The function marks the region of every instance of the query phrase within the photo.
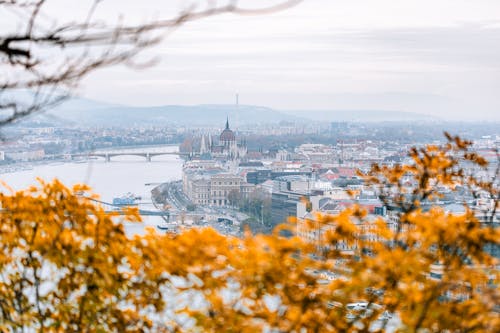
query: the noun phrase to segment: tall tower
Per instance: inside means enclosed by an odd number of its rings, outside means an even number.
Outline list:
[[[202,135],[201,139],[200,150],[200,154],[204,154],[208,151],[205,139],[205,135]]]

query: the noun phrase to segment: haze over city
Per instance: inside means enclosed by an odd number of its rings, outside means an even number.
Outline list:
[[[246,16],[227,14],[188,23],[170,34],[161,45],[143,53],[138,62],[154,59],[158,62],[153,67],[137,70],[118,66],[95,73],[85,80],[80,91],[81,96],[112,103],[140,106],[162,105],[233,104],[235,93],[240,93],[240,104],[268,106],[279,110],[384,110],[422,113],[450,120],[500,120],[500,102],[497,97],[500,84],[500,2],[492,0],[463,1],[449,0],[374,1],[362,0],[350,1],[308,0],[288,10],[266,15]],[[185,1],[160,2],[156,1],[120,1],[124,21],[142,22],[151,17],[172,16],[188,6]],[[116,20],[118,16],[112,5],[104,2],[96,14],[111,21]],[[257,7],[270,1],[241,1],[243,7]]]
[[[385,332],[500,332],[500,97],[500,0],[140,0],[0,0],[0,321],[0,332]]]

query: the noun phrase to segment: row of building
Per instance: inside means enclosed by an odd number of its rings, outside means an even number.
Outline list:
[[[248,151],[238,151],[235,147],[242,149],[245,145],[237,143],[236,135],[229,127],[229,121],[218,138],[202,139],[201,153],[192,160],[185,163],[183,174],[183,183],[185,194],[197,205],[232,206],[237,198],[245,198],[255,191],[265,193],[271,202],[270,224],[277,225],[292,217],[303,219],[313,219],[316,213],[336,214],[355,203],[374,216],[384,216],[389,223],[396,222],[372,188],[366,186],[361,178],[357,176],[357,170],[367,171],[374,162],[387,165],[398,163],[407,164],[411,162],[404,147],[397,150],[393,145],[378,145],[369,141],[338,145],[334,147],[322,144],[303,144],[291,150],[283,150],[273,158],[269,156],[259,159],[250,160]],[[441,200],[429,204],[442,206],[445,210],[455,213],[463,212],[463,203],[472,204],[474,199],[467,191],[458,188],[453,192],[442,189]],[[407,186],[412,186],[412,178],[401,180]],[[307,208],[303,202],[308,202]]]
[[[192,202],[197,205],[224,206],[234,205],[237,198],[246,197],[255,189],[255,185],[246,182],[244,178],[237,174],[230,173],[226,169],[217,166],[211,167],[205,164],[203,169],[198,168],[192,169],[186,166],[183,171],[183,191]]]
[[[24,162],[41,160],[45,157],[45,153],[44,149],[8,149],[6,150],[0,151],[0,161],[5,161]]]

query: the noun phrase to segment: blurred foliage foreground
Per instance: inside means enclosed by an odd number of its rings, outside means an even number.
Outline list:
[[[84,185],[69,189],[57,181],[14,193],[1,195],[0,256],[0,331],[94,332],[163,331],[226,332],[309,332],[366,331],[439,332],[500,332],[498,276],[498,260],[485,251],[486,244],[494,247],[499,245],[499,230],[493,220],[479,220],[474,207],[465,206],[465,214],[450,214],[437,207],[423,209],[421,203],[440,197],[437,188],[465,189],[474,196],[491,199],[490,213],[494,216],[498,205],[498,184],[496,178],[485,180],[478,175],[489,166],[485,160],[470,150],[472,143],[448,136],[449,143],[443,146],[429,146],[409,151],[414,163],[408,166],[386,167],[375,165],[366,177],[366,182],[376,188],[382,200],[394,209],[393,227],[381,218],[373,220],[357,207],[347,209],[337,216],[320,216],[301,224],[318,235],[318,242],[304,242],[299,236],[281,237],[283,228],[295,231],[295,224],[285,225],[270,236],[249,234],[241,239],[221,235],[209,228],[186,230],[179,234],[158,234],[151,230],[144,236],[126,237],[121,220],[141,221],[135,210],[122,217],[108,213],[79,194],[90,191]],[[339,250],[339,244],[351,246],[349,252]],[[439,278],[432,278],[432,270],[439,268]]]

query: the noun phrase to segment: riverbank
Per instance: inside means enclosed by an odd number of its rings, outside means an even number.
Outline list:
[[[171,181],[159,185],[152,190],[152,200],[160,206],[163,206],[171,212],[171,221],[188,220],[196,225],[209,226],[215,229],[222,234],[236,236],[241,236],[243,231],[243,227],[250,218],[250,216],[246,214],[230,208],[231,207],[203,206],[198,206],[192,203],[182,191],[182,181]]]

